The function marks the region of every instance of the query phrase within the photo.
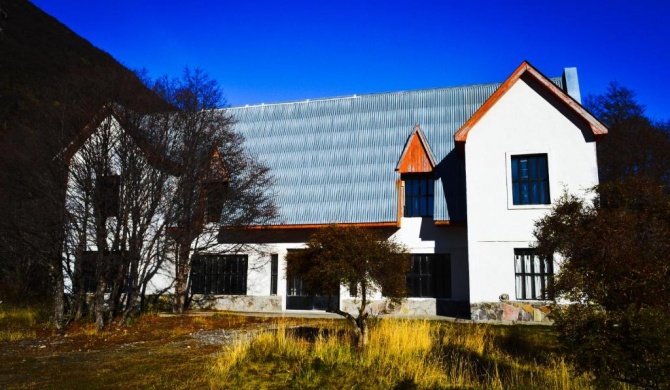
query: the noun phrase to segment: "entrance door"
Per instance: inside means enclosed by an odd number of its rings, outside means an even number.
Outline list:
[[[325,310],[329,309],[329,300],[330,302],[330,309],[339,309],[339,295],[323,295],[315,294],[309,295],[306,291],[305,286],[301,278],[296,277],[287,279],[287,297],[286,306],[287,310]]]

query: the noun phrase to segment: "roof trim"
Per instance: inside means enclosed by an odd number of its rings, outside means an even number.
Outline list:
[[[431,172],[437,164],[427,140],[418,123],[417,123],[407,140],[397,164],[395,170],[401,173],[426,173]],[[427,162],[431,168],[429,170],[425,169],[425,163]],[[418,163],[417,165],[423,165],[423,169],[414,165]],[[418,144],[413,141],[416,139],[420,140]],[[420,161],[413,161],[417,159]]]
[[[352,226],[366,228],[382,228],[399,227],[398,221],[393,221],[391,222],[380,222],[358,223],[334,223],[312,224],[279,225],[255,225],[244,227],[245,230],[261,230],[265,229],[274,230],[287,230],[310,229],[316,229],[334,225],[343,227]]]
[[[172,175],[176,175],[180,173],[182,169],[178,164],[172,161],[153,150],[150,142],[145,139],[140,129],[127,119],[129,115],[137,115],[125,110],[121,105],[112,103],[107,103],[96,113],[88,124],[79,132],[74,139],[57,157],[63,158],[66,165],[69,165],[71,160],[74,156],[86,142],[99,128],[105,119],[112,117],[116,119],[124,130],[133,138],[137,145],[143,152],[150,163],[165,170]]]
[[[601,136],[608,133],[607,128],[591,114],[580,104],[552,82],[527,61],[523,61],[520,65],[493,94],[465,123],[454,135],[455,143],[465,143],[468,135],[470,131],[479,121],[511,88],[522,76],[526,75],[532,77],[544,88],[555,96],[569,108],[587,122],[595,136]]]

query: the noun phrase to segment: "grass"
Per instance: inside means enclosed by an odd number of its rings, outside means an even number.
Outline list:
[[[443,323],[412,320],[388,320],[381,321],[371,330],[369,346],[362,352],[350,348],[350,335],[338,327],[321,329],[316,332],[305,332],[303,328],[288,328],[280,323],[276,331],[266,331],[249,341],[240,340],[222,351],[209,371],[211,388],[281,389],[285,388],[306,389],[374,388],[385,389],[592,389],[590,378],[583,376],[573,377],[571,366],[563,360],[556,345],[555,337],[549,328],[533,326],[498,327],[486,325]]]
[[[126,388],[149,389],[342,389],[591,389],[588,376],[573,377],[571,367],[562,358],[552,328],[540,326],[497,326],[411,320],[377,320],[372,327],[369,346],[362,352],[351,348],[351,335],[344,321],[334,320],[265,318],[216,313],[205,316],[165,316],[154,314],[140,316],[127,326],[114,325],[100,332],[90,323],[74,323],[64,332],[57,332],[45,325],[46,317],[37,309],[5,309],[0,316],[0,389],[107,389]]]

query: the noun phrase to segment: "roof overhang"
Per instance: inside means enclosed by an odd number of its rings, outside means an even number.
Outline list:
[[[581,118],[586,121],[596,140],[608,133],[608,129],[579,103],[570,96],[534,67],[529,62],[524,61],[474,114],[463,125],[454,135],[457,149],[462,153],[469,133],[478,122],[512,87],[517,81],[523,77],[530,77],[542,88],[557,98],[559,102],[563,104]]]

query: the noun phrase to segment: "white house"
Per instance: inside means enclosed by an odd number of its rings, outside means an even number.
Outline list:
[[[598,183],[595,141],[608,130],[581,106],[576,69],[568,67],[560,78],[548,78],[525,61],[502,83],[375,94],[227,108],[237,121],[233,128],[245,137],[245,146],[252,156],[269,167],[276,181],[273,191],[281,218],[273,225],[248,228],[244,241],[263,250],[221,256],[214,251],[197,254],[191,273],[191,293],[204,299],[199,305],[221,309],[257,311],[324,310],[328,300],[347,311],[356,299],[344,285],[338,297],[307,296],[299,279],[286,280],[284,259],[288,251],[302,248],[310,233],[328,224],[353,225],[375,229],[405,244],[412,253],[411,271],[407,276],[409,297],[397,311],[402,314],[450,315],[482,320],[546,320],[544,288],[556,270],[555,262],[533,256],[533,222],[551,210],[551,204],[566,191],[578,194]],[[221,246],[240,242],[240,236],[230,237],[224,226],[219,236]]]

